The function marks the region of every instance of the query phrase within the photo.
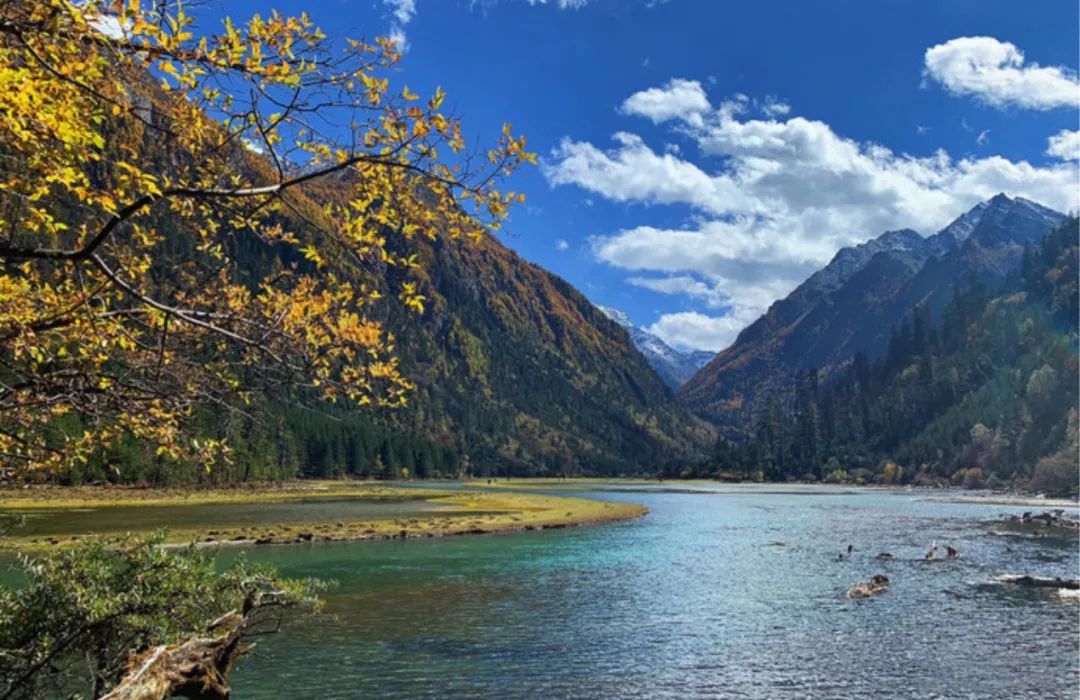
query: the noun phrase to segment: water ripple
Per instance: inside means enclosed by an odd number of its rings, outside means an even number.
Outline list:
[[[645,503],[652,511],[645,519],[606,527],[449,540],[332,545],[252,551],[290,574],[336,577],[340,587],[328,598],[327,615],[295,626],[287,634],[263,640],[233,677],[237,697],[412,698],[925,698],[1078,697],[1079,609],[1047,592],[1018,589],[993,583],[995,575],[1011,571],[1076,577],[1080,562],[1075,539],[1020,540],[989,535],[991,519],[1009,507],[925,501],[912,495],[874,491],[789,494],[725,486],[723,493],[701,494],[596,492],[596,497]],[[858,603],[843,598],[848,586],[875,573],[885,573],[893,582],[888,594]],[[932,540],[951,544],[963,554],[959,561],[922,562]],[[851,558],[836,559],[850,543],[855,548]],[[895,560],[876,560],[886,550]]]

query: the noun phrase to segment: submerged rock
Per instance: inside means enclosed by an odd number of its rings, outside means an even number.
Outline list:
[[[890,579],[883,575],[878,574],[871,577],[869,581],[859,583],[852,587],[847,593],[848,599],[859,599],[872,597],[883,593],[887,591],[890,583]]]
[[[997,582],[1006,583],[1028,587],[1049,588],[1055,588],[1069,590],[1080,591],[1080,580],[1074,579],[1063,579],[1059,577],[1047,577],[1035,576],[1024,574],[1007,574],[996,577]]]
[[[1032,515],[1032,512],[1025,512],[1019,516],[1014,515],[1008,516],[1007,521],[1013,523],[1025,525],[1040,525],[1052,528],[1059,528],[1071,530],[1080,530],[1080,520],[1064,515],[1064,509],[1055,509]]]
[[[885,552],[881,552],[875,557],[879,560],[891,560],[895,558],[891,553]]]

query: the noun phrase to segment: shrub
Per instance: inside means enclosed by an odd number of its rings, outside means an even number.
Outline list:
[[[966,489],[979,489],[985,486],[982,469],[975,467],[962,471],[962,486]]]

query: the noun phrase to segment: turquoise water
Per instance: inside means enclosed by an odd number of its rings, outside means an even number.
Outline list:
[[[644,519],[601,527],[434,540],[255,548],[249,556],[278,565],[285,574],[336,578],[339,588],[327,595],[327,615],[299,622],[277,636],[263,638],[231,677],[236,698],[676,698],[699,697],[764,698],[997,698],[1006,697],[1075,698],[1080,688],[1080,606],[1048,592],[1020,590],[992,583],[993,576],[1011,571],[1077,577],[1080,560],[1075,537],[1032,540],[992,535],[994,517],[1031,508],[935,502],[924,493],[726,486],[715,493],[686,494],[636,487],[630,492],[583,492],[597,498],[641,502],[652,510]],[[893,580],[890,592],[871,601],[846,601],[845,590],[879,572]],[[963,555],[959,561],[922,563],[931,540],[954,545]],[[851,559],[836,560],[849,543],[856,548]],[[876,561],[880,550],[895,554],[894,561]]]

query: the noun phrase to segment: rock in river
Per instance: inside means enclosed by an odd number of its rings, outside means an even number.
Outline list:
[[[869,598],[887,591],[890,583],[889,578],[883,575],[878,574],[871,577],[869,581],[859,583],[852,587],[847,593],[847,598],[854,599]]]

